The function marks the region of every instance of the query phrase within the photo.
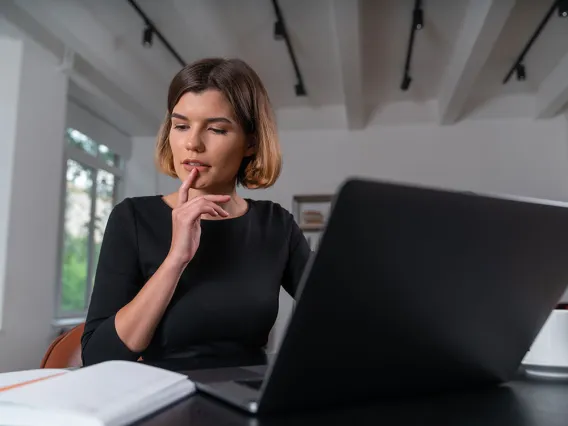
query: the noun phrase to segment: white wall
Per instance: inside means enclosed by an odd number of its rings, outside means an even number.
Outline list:
[[[132,151],[130,160],[126,166],[126,174],[125,181],[124,196],[127,197],[162,194],[163,195],[177,191],[180,184],[179,180],[171,178],[165,174],[158,173],[154,160],[154,153],[157,137],[136,137],[132,139]]]
[[[14,156],[17,115],[19,82],[22,62],[23,48],[22,42],[0,35],[0,57],[12,59],[0,68],[0,130],[0,147],[2,154],[0,158],[0,331],[2,327],[4,298],[4,281],[7,250],[7,243],[9,227],[9,212],[10,204],[4,200],[9,200],[11,195],[13,160]]]
[[[16,100],[13,91],[7,101],[2,101],[2,137],[3,156],[5,147],[13,146],[12,165],[2,172],[12,169],[11,180],[3,181],[0,204],[9,206],[7,238],[1,234],[0,245],[4,250],[6,262],[4,274],[0,278],[4,284],[3,324],[0,333],[0,372],[4,371],[38,367],[53,334],[51,323],[53,318],[58,244],[63,162],[63,135],[66,113],[67,78],[57,70],[58,60],[54,56],[27,39],[15,28],[3,20],[0,24],[0,36],[23,40],[22,59],[19,78],[14,78],[14,63],[18,63],[18,55],[2,56],[1,84],[12,85],[17,89]],[[0,99],[10,92],[0,91]],[[8,156],[1,159],[3,167],[7,160]],[[11,182],[7,192],[5,182]]]
[[[154,165],[154,138],[143,137],[132,138],[132,145],[130,158],[126,165],[123,193],[124,197],[133,197],[149,195],[156,195],[158,192],[158,177],[156,169]]]
[[[568,131],[566,119],[561,117],[552,120],[536,121],[530,119],[488,120],[471,120],[452,126],[444,127],[433,124],[406,125],[370,128],[362,131],[330,130],[285,131],[280,133],[284,164],[282,175],[276,185],[268,190],[251,191],[241,190],[243,196],[259,199],[272,199],[288,209],[292,209],[292,197],[297,194],[332,193],[348,175],[390,179],[459,189],[512,194],[561,200],[568,200]],[[134,141],[133,152],[141,155],[126,168],[139,174],[143,169],[145,178],[137,180],[132,193],[138,195],[145,193],[166,193],[176,190],[178,183],[160,177],[161,186],[155,183],[155,172],[146,156],[153,155],[154,138],[139,138]],[[281,299],[280,312],[274,332],[274,343],[279,341],[292,306],[291,299],[283,293]],[[144,180],[150,182],[146,187]]]
[[[330,131],[293,131],[280,133],[285,166],[281,177],[273,188],[263,192],[247,191],[247,195],[274,199],[290,209],[293,195],[301,193],[332,193],[345,177],[358,175],[434,185],[451,188],[516,194],[566,200],[568,196],[568,141],[566,119],[560,117],[554,120],[540,121],[525,119],[469,121],[446,127],[430,124],[378,127],[356,132],[338,130]]]

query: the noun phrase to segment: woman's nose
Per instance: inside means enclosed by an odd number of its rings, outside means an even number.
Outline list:
[[[185,146],[187,150],[192,151],[202,152],[204,148],[204,145],[201,136],[199,132],[190,132],[187,137]]]

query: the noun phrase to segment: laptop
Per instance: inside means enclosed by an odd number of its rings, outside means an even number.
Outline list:
[[[214,381],[203,379],[196,384],[200,391],[247,411],[258,414],[351,404],[385,398],[405,397],[499,385],[515,376],[525,354],[568,285],[568,204],[447,190],[392,182],[352,178],[343,183],[334,198],[330,215],[318,249],[304,271],[295,308],[277,353],[268,363],[264,374],[238,379],[217,375]]]

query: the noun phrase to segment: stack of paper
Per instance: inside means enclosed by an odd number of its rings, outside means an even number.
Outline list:
[[[70,371],[71,370],[59,369],[36,369],[32,370],[19,371],[4,373],[0,373],[0,392],[13,388],[25,385],[59,375]]]
[[[13,383],[17,373],[9,373],[7,378],[0,374],[0,424],[36,426],[34,425],[52,425],[103,426],[126,425],[149,415],[195,392],[195,385],[184,375],[134,362],[120,361],[110,361],[68,372],[61,370],[49,370],[39,377],[36,372],[29,372],[27,377],[19,376],[23,381],[32,380],[24,384]]]

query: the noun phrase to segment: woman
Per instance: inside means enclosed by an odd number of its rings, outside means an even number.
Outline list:
[[[274,184],[280,172],[281,157],[272,110],[265,88],[257,75],[247,64],[239,60],[205,59],[184,67],[173,79],[169,88],[166,118],[160,130],[157,146],[157,161],[162,171],[183,181],[178,191],[169,195],[128,198],[117,205],[110,215],[100,253],[95,281],[82,341],[83,365],[114,359],[151,361],[174,357],[230,357],[262,353],[277,315],[280,286],[293,296],[310,253],[307,242],[292,216],[278,204],[241,198],[236,192],[237,184],[250,188],[267,188]]]

